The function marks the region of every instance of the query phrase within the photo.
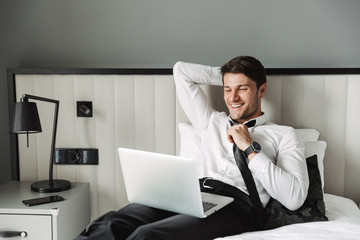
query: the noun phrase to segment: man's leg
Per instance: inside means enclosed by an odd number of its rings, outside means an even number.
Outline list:
[[[118,211],[111,211],[100,217],[91,223],[87,231],[75,239],[78,240],[120,240],[125,239],[136,230],[139,226],[157,221],[176,215],[174,213],[153,208],[137,204],[131,204],[123,208]]]
[[[151,223],[139,227],[135,231],[127,240],[175,240],[205,240],[237,234],[244,232],[256,230],[256,218],[255,213],[244,204],[240,202],[234,202],[205,219],[201,219],[185,215],[179,214]]]

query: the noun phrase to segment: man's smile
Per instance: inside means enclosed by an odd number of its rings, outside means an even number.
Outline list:
[[[244,103],[240,104],[230,104],[232,108],[238,108],[244,105]]]

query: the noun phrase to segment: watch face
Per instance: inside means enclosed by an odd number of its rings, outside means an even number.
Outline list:
[[[258,153],[261,149],[261,148],[260,144],[254,141],[253,142],[252,144],[254,148]]]

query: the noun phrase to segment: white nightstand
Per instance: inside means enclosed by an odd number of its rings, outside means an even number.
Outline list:
[[[38,193],[30,190],[30,186],[32,182],[27,182],[11,181],[0,186],[0,233],[12,231],[19,232],[26,232],[26,238],[18,237],[13,237],[10,239],[45,240],[70,240],[76,237],[86,228],[90,220],[89,183],[72,183],[72,188],[66,191],[53,193]],[[51,195],[59,195],[66,199],[64,201],[28,207],[23,204],[22,200],[42,197]],[[5,239],[0,236],[0,239]]]

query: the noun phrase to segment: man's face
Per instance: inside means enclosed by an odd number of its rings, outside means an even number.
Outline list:
[[[261,86],[258,90],[255,82],[243,74],[241,73],[225,73],[223,77],[224,83],[224,99],[229,111],[231,117],[235,122],[242,123],[250,119],[257,117],[261,115],[261,98],[264,96],[266,88],[266,83]]]

